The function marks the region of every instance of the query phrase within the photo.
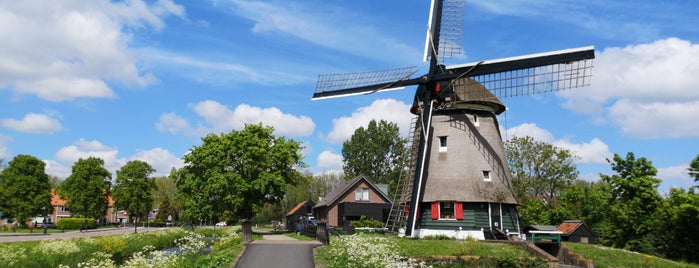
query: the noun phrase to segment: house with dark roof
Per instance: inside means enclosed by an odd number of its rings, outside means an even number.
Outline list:
[[[286,227],[288,231],[295,231],[297,227],[298,220],[302,217],[307,217],[312,215],[312,211],[315,204],[313,201],[310,200],[299,203],[286,214]]]
[[[392,203],[386,193],[362,176],[347,181],[339,185],[321,201],[313,207],[313,214],[318,220],[326,222],[330,226],[349,226],[351,221],[359,220],[361,216],[366,216],[367,218],[385,222],[390,211]]]
[[[567,220],[560,224],[557,228],[557,230],[562,232],[561,238],[564,241],[581,243],[590,244],[596,244],[596,234],[586,225],[580,220]]]

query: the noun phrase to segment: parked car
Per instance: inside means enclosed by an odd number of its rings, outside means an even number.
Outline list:
[[[220,227],[228,226],[226,225],[228,224],[224,221],[223,221],[216,223],[215,226]]]

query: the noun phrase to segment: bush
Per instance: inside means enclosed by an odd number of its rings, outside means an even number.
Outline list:
[[[86,221],[88,225],[88,229],[95,229],[96,227],[96,222],[94,219],[90,218],[60,218],[57,223],[57,227],[61,229],[69,229],[67,230],[75,229],[79,229],[83,226],[83,222]]]
[[[351,225],[355,227],[356,228],[361,228],[365,227],[370,228],[383,228],[384,226],[383,222],[378,221],[373,219],[368,219],[366,216],[362,215],[359,221],[351,221]]]

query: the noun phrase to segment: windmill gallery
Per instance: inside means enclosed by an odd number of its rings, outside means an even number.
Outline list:
[[[464,7],[463,0],[432,0],[423,60],[430,63],[428,73],[414,77],[417,67],[408,67],[370,72],[320,75],[313,96],[313,100],[373,93],[417,85],[413,104],[409,112],[415,115],[408,160],[393,197],[393,203],[385,226],[389,231],[410,237],[422,237],[440,235],[462,238],[489,239],[508,239],[522,236],[522,232],[502,140],[496,116],[507,109],[500,98],[541,93],[588,86],[591,79],[594,55],[594,47],[584,47],[450,66],[441,64],[444,58],[460,53]]]

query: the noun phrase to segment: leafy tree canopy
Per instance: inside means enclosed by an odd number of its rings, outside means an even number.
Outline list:
[[[620,248],[627,248],[633,250],[641,250],[640,246],[645,243],[642,240],[644,236],[651,232],[655,224],[653,215],[661,204],[662,196],[656,191],[661,179],[655,178],[657,171],[650,161],[643,157],[636,159],[633,153],[628,152],[625,159],[615,153],[613,160],[606,159],[617,174],[611,175],[601,175],[601,179],[609,184],[611,188],[606,217],[606,222],[603,236],[607,239],[602,242]]]
[[[694,177],[695,182],[698,181],[699,181],[699,155],[697,155],[691,162],[690,164],[689,173],[690,176]]]
[[[177,183],[178,198],[183,202],[184,210],[180,216],[192,220],[212,220],[221,219],[229,221],[240,219],[251,219],[262,207],[266,203],[278,203],[283,197],[288,185],[296,184],[301,176],[297,169],[306,166],[301,160],[301,146],[298,142],[273,135],[273,128],[260,125],[248,124],[240,131],[235,130],[227,134],[210,134],[202,139],[202,145],[194,147],[184,158],[185,166],[171,174]]]
[[[135,218],[135,217],[144,218],[148,212],[152,211],[154,197],[153,196],[153,190],[155,187],[154,181],[149,176],[156,171],[148,163],[138,160],[134,160],[127,163],[116,172],[117,176],[113,189],[112,194],[115,204],[116,209],[123,209],[127,211],[130,217]]]
[[[108,170],[104,168],[104,160],[94,157],[90,157],[86,159],[80,158],[72,167],[72,172],[70,176],[58,186],[59,195],[66,200],[66,204],[74,216],[83,217],[90,217],[96,219],[100,219],[105,217],[108,207],[108,198],[110,194],[111,174]]]
[[[373,183],[377,183],[388,184],[391,191],[397,182],[402,170],[406,155],[406,149],[407,139],[400,137],[399,129],[396,123],[390,123],[384,120],[377,122],[372,119],[366,128],[361,127],[356,130],[349,140],[344,142],[342,147],[343,163],[343,169],[347,178],[353,178],[362,174]]]
[[[45,173],[45,163],[38,158],[28,155],[17,155],[9,164],[7,168],[3,169],[0,173],[0,211],[3,211],[4,217],[9,218],[16,217],[21,225],[25,225],[24,219],[39,215],[44,215],[51,211],[51,185],[49,180],[49,176]]]
[[[577,158],[569,150],[563,149],[541,141],[537,141],[528,136],[525,137],[514,137],[505,143],[508,165],[513,177],[512,181],[517,198],[521,200],[526,197],[542,198],[549,202],[555,197],[559,195],[573,180],[577,179],[578,172],[574,162]]]

